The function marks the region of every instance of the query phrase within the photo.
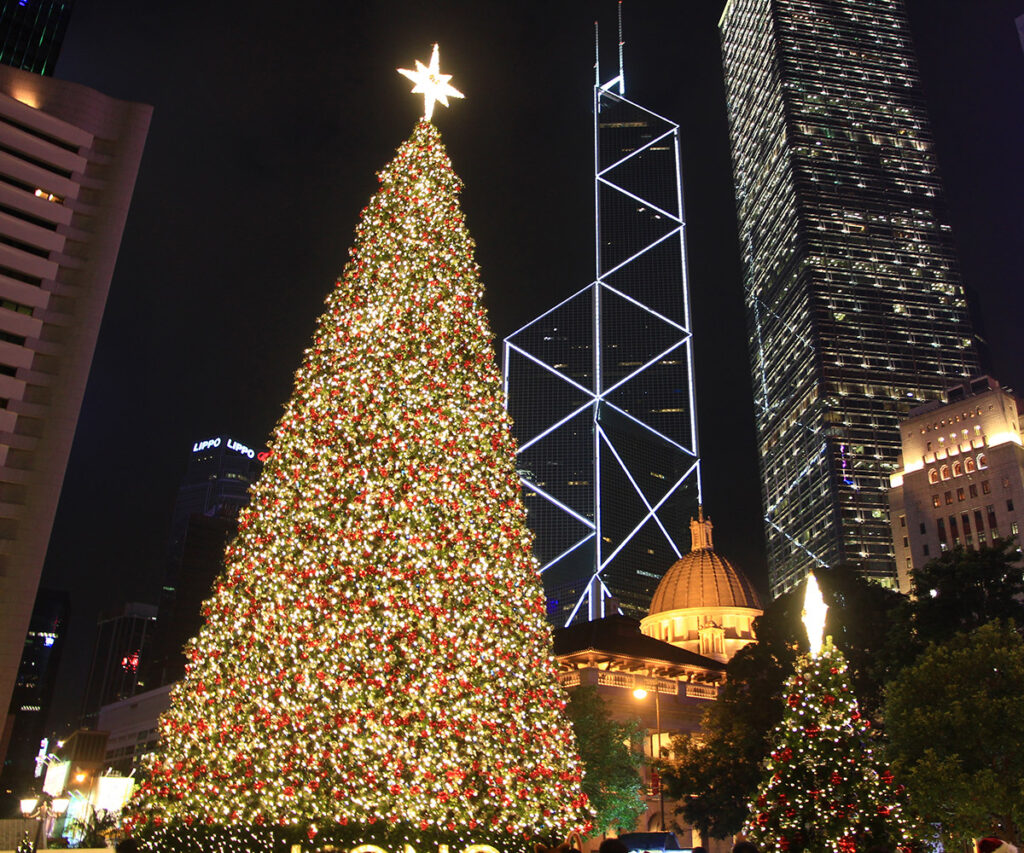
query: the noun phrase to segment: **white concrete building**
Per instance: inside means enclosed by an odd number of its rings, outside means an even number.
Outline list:
[[[1000,537],[1018,536],[1024,515],[1024,434],[1021,427],[1022,401],[987,375],[948,389],[945,402],[936,401],[912,410],[900,426],[902,449],[898,470],[891,475],[890,516],[901,592],[910,592],[910,573],[945,551],[957,547],[978,548]]]

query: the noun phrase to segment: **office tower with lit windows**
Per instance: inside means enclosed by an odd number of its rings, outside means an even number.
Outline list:
[[[71,598],[67,592],[40,589],[36,598],[8,713],[8,730],[0,743],[0,805],[30,788],[38,766],[36,761],[43,743],[61,656],[66,643]]]
[[[508,404],[518,445],[518,467],[547,599],[549,618],[557,625],[604,616],[612,599],[627,616],[643,617],[663,573],[689,549],[689,520],[698,514],[700,482],[694,402],[690,312],[686,268],[685,218],[680,178],[678,125],[625,98],[620,62],[620,76],[594,90],[596,280],[505,339],[504,374]]]
[[[792,589],[815,565],[854,564],[868,577],[891,584],[896,578],[886,495],[900,448],[898,422],[911,407],[941,396],[944,388],[979,372],[978,356],[957,263],[902,0],[731,0],[725,7],[720,26],[742,262],[772,595]]]
[[[115,100],[86,87],[0,65],[0,732],[4,722],[23,649],[60,491],[152,110],[149,106]]]
[[[52,76],[73,6],[73,0],[0,0],[0,63],[42,75]]]

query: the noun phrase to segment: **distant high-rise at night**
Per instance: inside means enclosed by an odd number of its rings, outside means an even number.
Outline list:
[[[250,502],[249,490],[261,471],[265,454],[224,434],[194,442],[172,515],[171,531],[155,633],[150,652],[143,664],[147,686],[154,687],[182,678],[185,662],[183,651],[185,643],[198,633],[202,621],[200,612],[202,603],[210,594],[213,582],[222,570],[225,547],[237,531],[239,510]]]
[[[0,63],[42,75],[52,76],[73,6],[73,0],[0,0]]]
[[[663,573],[688,550],[689,519],[697,514],[700,486],[694,402],[690,312],[686,263],[685,220],[680,178],[678,125],[625,98],[620,62],[620,76],[594,90],[596,280],[507,338],[503,349],[506,392],[518,445],[518,466],[552,621],[558,624],[604,617],[608,599],[616,599],[625,614],[642,618]]]
[[[2,730],[21,657],[91,362],[152,113],[150,106],[112,99],[87,87],[0,65],[0,726]]]
[[[131,601],[116,610],[102,615],[98,621],[96,639],[83,705],[82,720],[85,726],[94,726],[100,707],[129,697],[144,687],[139,678],[141,661],[145,656],[152,635],[157,613],[157,606]]]
[[[980,369],[956,258],[902,0],[730,0],[720,24],[742,260],[772,595],[792,589],[814,565],[853,563],[867,576],[891,585],[896,579],[886,494],[901,446],[897,423],[909,410]]]
[[[36,768],[36,760],[44,736],[60,658],[65,645],[70,605],[69,593],[45,589],[39,589],[24,646],[8,716],[8,728],[0,742],[0,798],[17,796],[30,787]]]

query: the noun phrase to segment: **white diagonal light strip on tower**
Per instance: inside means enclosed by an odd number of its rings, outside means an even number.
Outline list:
[[[506,341],[510,340],[560,308],[571,302],[588,290],[592,289],[597,282],[596,281],[589,284],[583,288],[533,319],[506,337]]]
[[[675,134],[678,126],[674,126],[631,152],[617,161],[602,169],[596,173],[596,177],[600,178],[611,170],[615,169],[630,160],[637,157],[644,152],[668,136]]]
[[[663,215],[672,221],[681,224],[683,220],[678,216],[668,212],[646,199],[604,178],[598,176],[597,180],[606,186],[630,198]]]
[[[668,324],[671,325],[687,336],[691,334],[689,330],[646,305],[612,286],[603,280],[599,281],[599,283],[603,289],[615,294],[626,300]]]
[[[603,598],[613,598],[611,592],[599,575],[594,575],[589,581],[585,590],[579,598],[570,615],[564,624],[564,627],[569,627],[576,615],[582,603],[588,599],[591,593],[591,585],[594,579],[596,579],[602,591],[606,594]]]
[[[651,518],[682,484],[686,481],[696,468],[696,462],[666,493],[639,523],[634,528],[601,564],[596,574],[600,574],[614,558],[623,547],[628,544],[639,531]]]
[[[688,337],[677,341],[660,353],[654,356],[628,375],[611,386],[603,390],[599,397],[603,399],[607,395],[632,379],[656,363],[676,349],[687,342]]]
[[[598,425],[597,430],[618,463],[621,469],[625,474],[636,493],[640,498],[649,513],[648,518],[652,516],[679,560],[682,556],[671,536],[667,531],[642,490],[639,486],[629,468],[623,460],[606,432]]]
[[[538,570],[538,573],[543,573],[549,568],[557,563],[581,546],[587,542],[596,535],[593,531],[554,558]]]
[[[812,551],[789,534],[780,526],[774,522],[771,518],[766,515],[764,520],[768,524],[788,540],[802,550],[822,567],[829,568],[829,564],[827,563]]]
[[[522,484],[538,494],[552,504],[558,507],[579,521],[593,531],[596,528],[593,522],[578,513],[556,498],[555,498],[534,483],[520,476],[520,480]]]
[[[668,232],[632,255],[609,269],[604,271],[599,278],[599,283],[604,284],[604,279],[616,273],[623,268],[634,261],[647,252],[653,249],[666,240],[676,235],[681,235],[683,228],[681,225],[674,227]]]
[[[521,355],[531,360],[563,381],[571,385],[583,393],[593,397],[593,391],[581,385],[535,356],[524,350],[514,344],[508,343],[507,345]]]
[[[598,398],[592,398],[557,422],[553,424],[540,433],[518,447],[515,455],[518,455],[533,445],[547,436],[573,418],[577,416],[588,408],[594,406],[594,401]]]
[[[580,597],[577,601],[566,622],[565,627],[569,626],[575,618],[578,611],[582,603],[588,598],[590,585],[588,581],[587,587]]]
[[[685,447],[677,442],[669,438],[623,409],[607,400],[602,401],[604,406],[609,407],[651,433],[655,436],[690,456],[696,456],[695,451]]]

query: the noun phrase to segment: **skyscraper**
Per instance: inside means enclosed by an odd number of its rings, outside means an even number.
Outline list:
[[[980,369],[964,292],[959,274],[902,0],[730,0],[720,22],[756,416],[772,595],[791,589],[814,565],[849,562],[873,579],[896,582],[886,496],[901,444],[897,424],[905,412]]]
[[[552,620],[558,624],[604,616],[607,599],[615,599],[627,615],[643,617],[663,572],[688,550],[688,521],[697,511],[700,489],[694,404],[690,314],[686,265],[685,221],[679,170],[678,125],[625,98],[620,56],[620,76],[594,88],[595,228],[596,280],[505,339],[504,351],[505,389],[519,447],[519,471]]]
[[[43,75],[52,76],[73,6],[73,0],[0,0],[0,63]]]
[[[179,679],[184,675],[185,658],[183,651],[185,644],[198,633],[201,623],[201,604],[210,594],[214,581],[223,569],[225,547],[237,531],[239,510],[250,502],[249,490],[259,475],[266,455],[226,435],[198,440],[193,443],[186,471],[174,507],[157,623],[149,654],[143,662],[145,681],[149,689]]]
[[[28,789],[37,768],[36,761],[46,729],[46,725],[62,651],[66,643],[70,602],[68,593],[40,588],[33,610],[8,714],[8,730],[0,741],[0,805]]]
[[[5,717],[21,656],[84,390],[152,111],[149,106],[115,100],[82,86],[0,65],[0,717]]]

